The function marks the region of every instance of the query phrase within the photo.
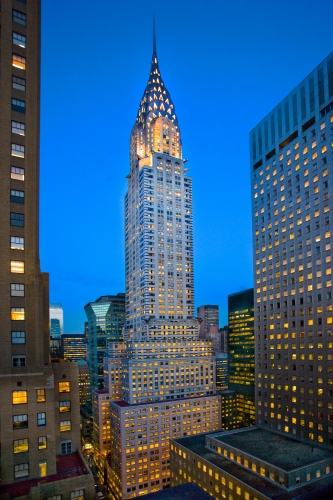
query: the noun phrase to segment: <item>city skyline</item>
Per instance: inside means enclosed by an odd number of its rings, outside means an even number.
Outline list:
[[[149,57],[150,52],[152,19],[146,19],[145,30],[138,36],[134,35],[140,15],[140,5],[109,5],[89,11],[87,3],[73,1],[67,7],[67,16],[61,15],[53,5],[43,4],[43,54],[50,54],[42,59],[41,214],[41,266],[50,271],[51,301],[62,301],[66,316],[66,331],[81,333],[85,317],[83,306],[97,296],[124,291],[123,216],[123,198],[126,188],[128,135],[147,75],[144,54]],[[304,36],[300,45],[297,26],[322,26],[322,12],[313,12],[311,2],[305,2],[302,11],[284,1],[277,6],[266,6],[262,1],[249,6],[242,2],[223,10],[217,2],[211,2],[202,13],[197,2],[192,3],[189,17],[185,4],[173,9],[172,29],[177,31],[177,40],[164,40],[165,21],[162,7],[147,8],[147,13],[155,10],[158,47],[162,71],[169,83],[170,92],[177,103],[177,112],[184,135],[184,157],[189,159],[190,174],[195,181],[193,194],[195,222],[194,232],[196,307],[203,303],[215,303],[220,305],[220,325],[227,322],[227,295],[252,286],[251,219],[248,165],[249,159],[248,132],[271,109],[331,51],[328,30],[321,30],[316,41]],[[196,124],[205,118],[214,122],[199,138],[196,134]],[[277,39],[272,18],[279,25],[283,22],[288,36]],[[333,10],[333,5],[324,1],[325,19]],[[114,114],[117,118],[117,126],[110,126],[110,118]],[[77,28],[69,25],[75,16]],[[140,75],[139,80],[130,77],[134,74]],[[198,102],[204,94],[203,105]],[[211,175],[206,174],[211,164]],[[285,19],[286,8],[290,16]],[[114,18],[111,31],[108,27]],[[216,162],[216,150],[220,155]]]

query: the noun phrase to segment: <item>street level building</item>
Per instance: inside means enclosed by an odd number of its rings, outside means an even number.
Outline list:
[[[111,465],[108,479],[113,495],[118,499],[126,499],[170,487],[170,468],[169,441],[171,437],[195,434],[220,428],[220,398],[215,391],[215,358],[211,341],[199,339],[199,321],[194,315],[192,182],[187,173],[186,162],[182,156],[182,144],[175,107],[162,79],[159,67],[154,39],[152,62],[148,83],[145,89],[131,135],[130,154],[130,171],[128,175],[128,190],[125,200],[125,246],[126,302],[126,323],[123,343],[109,343],[109,356],[107,374],[110,395],[121,391],[121,398],[111,402]]]
[[[1,475],[0,496],[41,499],[61,494],[63,499],[90,497],[94,492],[93,478],[80,453],[78,369],[76,365],[68,362],[50,362],[50,341],[48,275],[40,271],[39,252],[39,136],[40,76],[40,2],[36,0],[21,2],[14,0],[2,0],[1,5],[0,118],[0,226],[1,230],[0,247],[0,311],[1,333],[0,378],[0,434],[1,448],[0,463]]]
[[[255,404],[254,400],[255,390],[254,379],[255,381],[254,368],[254,300],[253,289],[249,289],[228,296],[228,316],[229,320],[228,331],[228,335],[229,389],[236,394],[237,405],[238,427],[246,427],[254,424],[255,420]]]
[[[122,331],[125,321],[125,293],[119,293],[115,295],[102,296],[94,302],[88,303],[85,307],[85,311],[88,319],[88,349],[87,358],[89,367],[91,388],[94,390],[103,389],[104,385],[103,364],[103,360],[108,354],[108,346],[109,342],[118,341],[122,339]],[[85,333],[87,328],[85,324]]]

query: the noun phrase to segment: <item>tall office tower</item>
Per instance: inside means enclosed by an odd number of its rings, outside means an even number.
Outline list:
[[[255,288],[256,394],[256,418],[258,424],[285,434],[333,446],[333,362],[332,244],[331,240],[333,196],[332,144],[333,108],[333,53],[332,53],[250,132],[253,209],[253,225]]]
[[[89,370],[87,362],[83,359],[79,359],[75,361],[77,363],[79,371],[79,390],[80,406],[81,406],[92,400],[91,399],[91,392],[90,385]]]
[[[254,398],[255,394],[254,355],[254,292],[252,288],[228,296],[228,313],[229,323],[228,327],[229,365],[229,389],[236,392],[238,427],[241,427],[253,425],[255,421],[255,403]]]
[[[221,336],[221,352],[228,352],[228,326],[224,326],[224,327],[219,329],[219,332]]]
[[[154,40],[152,61],[149,79],[140,104],[130,143],[130,172],[128,176],[128,192],[125,199],[126,285],[126,325],[123,343],[110,343],[109,395],[121,389],[121,401],[111,401],[111,445],[112,453],[110,483],[115,497],[125,499],[169,487],[169,437],[187,435],[220,428],[219,396],[215,394],[215,362],[211,342],[199,339],[199,322],[194,316],[192,213],[191,180],[186,174],[185,162],[182,158],[180,131],[174,105],[161,77]]]
[[[104,385],[103,370],[103,358],[108,355],[108,342],[118,341],[122,339],[122,331],[125,321],[125,293],[119,293],[115,295],[102,296],[95,301],[87,304],[84,308],[88,319],[88,334],[87,357],[90,373],[91,390],[96,390],[103,389]]]
[[[0,432],[1,448],[0,461],[1,475],[0,496],[13,498],[17,497],[44,498],[62,494],[67,497],[84,488],[87,495],[94,492],[93,476],[85,472],[86,468],[80,455],[78,376],[77,366],[70,363],[50,363],[49,340],[49,316],[48,275],[40,272],[39,253],[39,159],[40,53],[40,0],[30,0],[26,3],[15,0],[1,0],[0,116],[0,226],[1,230],[0,247],[0,313],[1,335],[0,378]],[[68,477],[68,469],[73,469],[73,477]]]
[[[227,389],[228,389],[228,354],[226,353],[216,353],[216,389],[217,391],[221,391]]]
[[[171,442],[172,485],[189,481],[189,477],[200,485],[205,485],[210,495],[225,498],[270,499],[319,498],[333,498],[333,351],[332,252],[331,244],[333,185],[333,52],[250,132],[253,211],[255,335],[255,358],[256,426],[213,435],[200,436],[196,439],[184,438]],[[208,469],[210,476],[203,477],[202,471]]]
[[[50,303],[49,313],[50,315],[50,326],[51,336],[54,338],[60,338],[60,336],[64,334],[64,330],[63,311],[62,304],[58,303]]]
[[[207,335],[211,332],[217,332],[219,329],[219,305],[204,305],[198,307],[197,310],[198,317],[202,320],[200,327],[200,338],[208,338]]]
[[[84,334],[64,334],[61,338],[63,359],[70,361],[86,360],[87,346],[86,342],[86,338]]]

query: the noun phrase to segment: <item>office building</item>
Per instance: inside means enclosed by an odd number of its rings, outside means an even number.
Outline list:
[[[221,336],[221,351],[219,352],[228,352],[228,326],[224,326],[224,327],[219,329],[219,332]]]
[[[216,353],[216,389],[217,391],[221,391],[227,389],[228,389],[228,354],[226,353]]]
[[[197,313],[198,317],[202,320],[200,326],[200,338],[207,338],[208,334],[211,332],[217,333],[219,329],[219,305],[204,305],[197,308]]]
[[[290,439],[278,434],[254,426],[250,428],[234,430],[219,433],[179,438],[170,441],[171,487],[191,482],[195,482],[215,499],[273,500],[302,500],[327,499],[332,498],[333,492],[332,478],[333,456],[331,452],[317,445]]]
[[[85,310],[88,320],[88,332],[87,358],[89,367],[91,388],[94,390],[103,389],[104,385],[103,366],[103,358],[108,355],[108,346],[109,342],[118,341],[122,339],[122,331],[125,321],[125,293],[119,293],[115,295],[102,296],[94,302],[89,303],[85,306]],[[85,325],[85,333],[87,328]]]
[[[79,391],[80,407],[90,401],[91,401],[91,392],[90,385],[89,368],[87,362],[83,359],[74,360],[78,364],[79,375]]]
[[[134,498],[139,495],[168,488],[170,483],[169,439],[173,436],[189,435],[220,428],[220,399],[215,390],[215,359],[211,342],[199,339],[199,321],[194,316],[192,187],[182,155],[181,136],[174,104],[160,74],[154,39],[152,62],[149,79],[140,104],[135,125],[132,129],[130,155],[130,172],[128,176],[128,192],[125,199],[126,324],[123,343],[109,343],[109,368],[106,372],[109,378],[109,395],[121,389],[121,399],[111,401],[111,445],[112,453],[111,468],[108,480],[114,496],[118,499]]]
[[[207,491],[214,495],[222,493],[222,498],[237,495],[248,499],[331,498],[333,494],[333,464],[332,437],[333,405],[332,378],[333,369],[331,273],[331,188],[332,184],[333,76],[333,52],[251,131],[250,135],[253,212],[255,290],[254,295],[255,317],[255,354],[256,426],[218,435],[208,435],[191,442],[186,438],[172,442],[172,485],[187,481],[190,466],[192,480],[206,485]],[[204,466],[212,478],[200,474]]]
[[[87,349],[86,338],[84,334],[65,334],[61,336],[62,351],[63,359],[70,361],[86,360],[86,355]]]
[[[254,398],[255,394],[254,355],[254,297],[252,288],[228,296],[228,316],[229,320],[228,331],[229,390],[236,392],[237,405],[238,427],[243,427],[253,425],[255,421],[255,405]]]
[[[61,338],[59,338],[53,339],[51,336],[50,339],[50,354],[51,360],[54,359],[63,359],[62,347],[61,342]]]
[[[50,318],[50,332],[51,338],[56,339],[60,339],[61,337],[60,320],[55,318]]]
[[[0,248],[0,298],[1,344],[0,369],[1,475],[0,496],[15,498],[34,498],[39,499],[62,494],[64,499],[75,495],[81,489],[87,497],[94,493],[93,479],[80,454],[78,372],[77,365],[65,362],[50,363],[50,339],[49,316],[48,275],[40,271],[39,254],[39,125],[40,89],[40,1],[30,0],[26,3],[15,0],[3,0],[1,4],[0,119],[0,179],[0,225],[1,229]]]
[[[332,135],[333,119],[333,52],[272,111],[250,132],[252,182],[255,300],[256,386],[256,424],[284,434],[333,447],[333,313],[332,290],[332,244],[331,240],[333,199],[331,191],[333,183]]]
[[[60,336],[64,334],[64,328],[63,311],[62,304],[58,303],[51,303],[50,306],[49,310],[50,318],[50,330],[52,338],[60,338]]]

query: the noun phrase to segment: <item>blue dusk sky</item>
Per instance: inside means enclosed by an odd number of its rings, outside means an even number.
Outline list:
[[[123,201],[127,186],[126,176],[129,171],[129,137],[149,74],[152,49],[152,18],[156,16],[157,48],[161,73],[175,105],[182,136],[184,158],[188,158],[189,175],[193,178],[195,305],[216,304],[220,305],[220,326],[227,324],[227,295],[253,286],[249,149],[248,132],[333,50],[332,28],[333,0],[281,0],[277,1],[257,0],[170,0],[163,2],[124,0],[70,0],[63,2],[42,0],[41,138],[40,251],[42,270],[50,273],[50,301],[63,303],[65,333],[81,333],[85,319],[84,306],[100,296],[124,291],[124,226]]]

